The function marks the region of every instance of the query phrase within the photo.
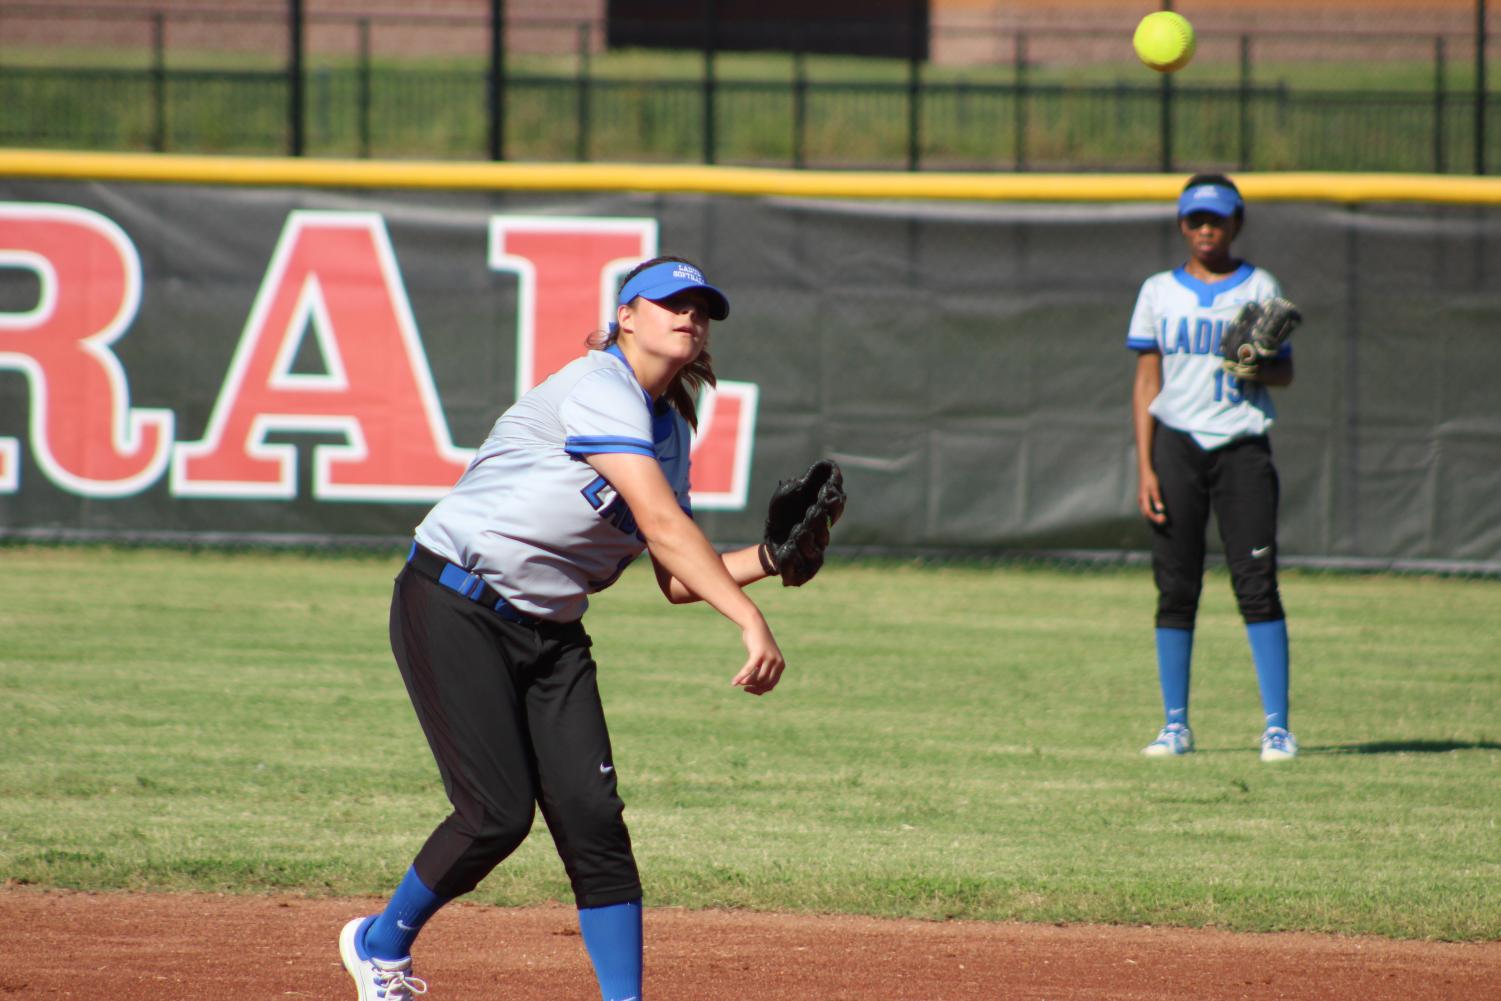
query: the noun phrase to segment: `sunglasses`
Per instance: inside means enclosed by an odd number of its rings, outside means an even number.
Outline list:
[[[1196,211],[1182,217],[1182,221],[1191,229],[1197,229],[1207,225],[1217,228],[1225,228],[1230,226],[1231,218],[1214,213],[1205,211]]]

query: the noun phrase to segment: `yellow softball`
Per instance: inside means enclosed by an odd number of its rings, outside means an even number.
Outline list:
[[[1159,11],[1147,15],[1139,22],[1133,37],[1133,45],[1138,56],[1145,65],[1159,72],[1173,72],[1187,65],[1194,55],[1196,44],[1194,29],[1189,21],[1178,13],[1167,11]]]

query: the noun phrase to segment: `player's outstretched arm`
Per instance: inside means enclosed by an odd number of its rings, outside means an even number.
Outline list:
[[[752,546],[741,549],[720,554],[727,571],[737,584],[743,587],[769,576],[761,559],[760,546]],[[677,604],[690,603],[702,600],[701,596],[691,590],[662,566],[654,561],[654,566],[659,587],[670,602]]]
[[[741,628],[748,659],[732,681],[752,694],[762,694],[776,687],[786,663],[763,616],[693,520],[678,507],[677,499],[654,458],[626,453],[599,453],[586,459],[627,502],[656,565],[664,570],[686,591],[699,597]]]

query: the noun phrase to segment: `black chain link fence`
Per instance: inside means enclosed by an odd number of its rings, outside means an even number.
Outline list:
[[[6,3],[0,17],[0,145],[72,149],[407,158],[683,162],[826,168],[1141,171],[1204,169],[1487,173],[1501,162],[1501,102],[1491,96],[1482,29],[1459,18],[1433,19],[1434,32],[1323,27],[1286,31],[1203,28],[1194,64],[1172,77],[1152,74],[1133,59],[1127,29],[934,22],[910,59],[816,54],[808,23],[764,22],[758,51],[719,50],[712,30],[687,24],[669,48],[612,45],[610,40],[650,34],[602,17],[509,16],[497,36],[482,11],[362,14],[319,9],[292,32],[285,8],[83,6]],[[697,30],[705,39],[698,51],[686,42]]]

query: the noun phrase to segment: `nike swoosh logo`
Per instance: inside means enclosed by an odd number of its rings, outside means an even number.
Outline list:
[[[408,925],[400,919],[397,919],[396,923],[399,928],[405,931],[418,931],[416,927]]]
[[[1253,548],[1250,553],[1252,558],[1260,558],[1268,555],[1271,551],[1271,546],[1265,546],[1263,547]]]
[[[602,763],[599,767],[600,774],[607,775],[613,771],[613,765]]]

